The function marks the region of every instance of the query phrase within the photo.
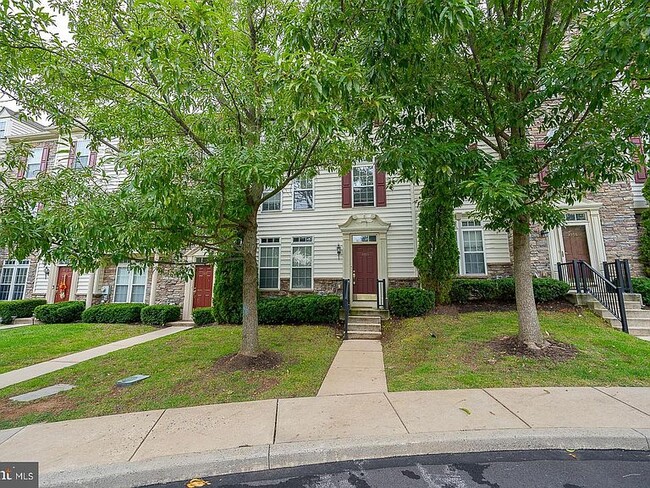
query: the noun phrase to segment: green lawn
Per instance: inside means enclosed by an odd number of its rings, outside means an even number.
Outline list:
[[[549,359],[530,359],[496,353],[487,343],[494,339],[517,334],[516,312],[464,313],[456,316],[438,315],[393,322],[385,328],[384,355],[389,391],[397,391],[497,387],[615,385],[622,386],[650,386],[650,343],[632,337],[608,327],[601,319],[586,311],[582,317],[576,312],[540,312],[542,329],[558,341],[572,344],[580,350],[575,358],[562,363],[555,363]],[[430,333],[435,332],[437,338],[431,338]]]
[[[134,325],[80,324],[68,324],[36,325],[0,330],[0,374],[5,372],[94,347],[138,335],[154,330],[151,326]]]
[[[213,365],[217,359],[237,351],[240,345],[241,327],[215,327],[193,329],[97,358],[57,372],[0,390],[0,429],[34,423],[146,410],[226,402],[315,395],[340,345],[333,328],[312,326],[293,326],[261,327],[260,332],[261,348],[282,354],[284,361],[278,368],[266,371],[219,373],[213,371]],[[69,383],[77,385],[75,389],[24,405],[16,405],[7,398],[56,383]],[[115,387],[116,380],[134,374],[152,375],[148,380],[126,388]]]

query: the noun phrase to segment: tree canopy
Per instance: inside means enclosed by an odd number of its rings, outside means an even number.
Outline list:
[[[167,262],[182,263],[184,251],[193,246],[213,252],[235,249],[244,256],[244,354],[257,354],[257,274],[256,251],[257,212],[262,202],[276,194],[299,176],[312,176],[320,167],[335,170],[349,166],[358,153],[353,112],[348,102],[363,103],[362,73],[357,63],[337,45],[336,36],[321,35],[318,48],[303,47],[300,41],[306,13],[303,2],[279,0],[149,0],[143,1],[51,0],[46,10],[40,1],[9,1],[0,5],[0,90],[19,102],[25,113],[35,117],[45,113],[65,137],[79,128],[92,139],[92,144],[110,147],[110,154],[98,169],[60,169],[27,181],[11,179],[30,148],[16,144],[5,159],[0,188],[0,245],[19,258],[35,252],[47,261],[64,261],[85,272],[111,261]],[[113,167],[127,176],[116,191],[107,193],[105,181]],[[56,27],[52,10],[67,17],[70,36]],[[40,203],[40,212],[31,211]]]

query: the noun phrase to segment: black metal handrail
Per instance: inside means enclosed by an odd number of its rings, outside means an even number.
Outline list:
[[[387,309],[387,300],[386,283],[386,279],[377,279],[377,293],[376,297],[377,303],[377,308],[385,310]]]
[[[347,340],[348,338],[348,327],[350,312],[350,279],[343,279],[342,290],[342,304],[344,312],[344,339]]]
[[[623,331],[629,333],[624,300],[624,289],[608,279],[586,262],[574,260],[568,263],[558,263],[558,276],[560,280],[566,282],[575,289],[577,293],[586,293],[592,296],[621,322]]]
[[[603,262],[603,269],[605,278],[606,278],[620,287],[623,288],[623,292],[628,293],[633,293],[629,260],[614,259],[616,260],[610,263],[606,262]]]

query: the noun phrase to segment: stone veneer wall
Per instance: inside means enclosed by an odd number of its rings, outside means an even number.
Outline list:
[[[295,296],[307,294],[332,294],[339,295],[341,292],[342,284],[342,280],[338,278],[314,278],[314,290],[290,290],[290,278],[280,278],[280,290],[260,290],[260,294],[265,297],[278,296]]]
[[[502,263],[487,263],[487,270],[488,276],[492,278],[495,277],[505,277],[512,276],[513,271],[511,262],[506,262]]]
[[[185,293],[185,281],[177,276],[171,274],[171,267],[168,265],[160,265],[158,268],[158,274],[155,301],[156,304],[171,304],[180,306],[183,308]]]
[[[530,236],[531,258],[531,262],[534,276],[544,278],[551,277],[551,266],[547,234],[542,234],[542,227],[536,224],[532,226]],[[510,235],[509,240],[510,255],[513,256],[512,242],[512,238]]]
[[[629,260],[633,277],[642,275],[642,266],[639,260],[639,240],[640,236],[635,217],[634,202],[630,181],[611,184],[605,184],[599,192],[588,195],[587,199],[604,204],[600,209],[600,215],[607,261],[610,262],[617,258]]]

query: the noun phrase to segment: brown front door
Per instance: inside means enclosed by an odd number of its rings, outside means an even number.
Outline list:
[[[569,262],[573,260],[581,260],[591,264],[587,238],[586,226],[567,226],[562,229],[563,240],[565,253],[565,261]]]
[[[353,248],[353,295],[376,295],[377,291],[377,280],[378,276],[377,265],[377,248],[376,244],[356,244],[352,246]]]
[[[194,292],[193,297],[193,308],[206,307],[212,306],[213,271],[213,266],[208,264],[197,264],[195,267]]]
[[[57,280],[54,300],[55,303],[60,302],[69,301],[70,297],[71,290],[72,276],[72,268],[68,266],[62,266],[58,268]]]

